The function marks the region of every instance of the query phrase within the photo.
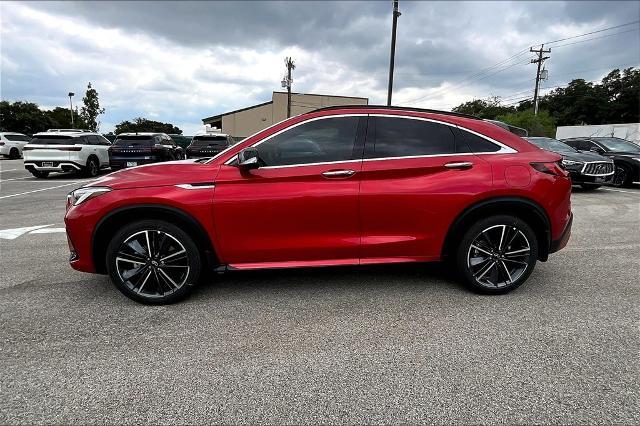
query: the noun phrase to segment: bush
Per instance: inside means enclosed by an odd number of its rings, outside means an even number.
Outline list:
[[[528,109],[528,110],[511,113],[503,115],[497,117],[497,120],[502,121],[508,124],[526,129],[530,136],[540,136],[555,137],[556,126],[554,120],[550,115],[548,111],[542,110],[538,110],[538,115],[534,115],[533,109]]]

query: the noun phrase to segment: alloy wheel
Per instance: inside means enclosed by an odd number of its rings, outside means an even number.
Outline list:
[[[166,232],[159,230],[144,230],[135,233],[128,237],[120,246],[116,255],[115,261],[117,273],[122,281],[131,291],[149,298],[157,298],[164,297],[175,292],[185,285],[190,271],[188,254],[183,244],[173,236]]]
[[[529,266],[529,259],[531,248],[528,240],[522,231],[511,225],[502,224],[489,227],[480,232],[470,245],[467,255],[467,265],[475,281],[480,285],[489,288],[501,288],[512,284],[522,277]]]
[[[613,185],[616,186],[623,186],[627,178],[627,172],[625,168],[620,166],[616,166],[613,181]]]

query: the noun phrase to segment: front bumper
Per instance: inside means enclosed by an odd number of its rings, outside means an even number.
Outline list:
[[[128,167],[134,167],[134,165],[127,166],[127,163],[135,163],[135,166],[139,165],[155,163],[163,161],[158,157],[150,155],[146,156],[141,156],[123,157],[119,156],[110,158],[110,166],[112,170],[125,168]]]
[[[573,214],[571,212],[570,217],[560,238],[551,242],[549,253],[554,253],[560,250],[566,246],[570,238],[572,226],[573,218]]]
[[[606,175],[595,176],[585,175],[578,171],[571,171],[570,169],[569,173],[573,184],[584,184],[601,185],[611,183],[613,180],[614,173]]]

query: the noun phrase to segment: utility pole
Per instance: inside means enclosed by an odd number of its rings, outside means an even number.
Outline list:
[[[393,12],[392,35],[391,42],[390,59],[389,74],[388,87],[388,91],[387,106],[391,106],[393,85],[394,64],[395,58],[396,33],[397,27],[397,19],[401,14],[398,10],[398,0],[393,0]]]
[[[536,63],[537,67],[536,80],[534,94],[534,115],[537,115],[538,111],[539,86],[541,75],[541,67],[544,61],[550,58],[550,56],[543,56],[543,54],[551,52],[552,49],[544,50],[544,43],[540,49],[536,50],[531,47],[529,52],[538,53],[538,59],[532,59],[530,63]]]
[[[295,70],[295,65],[291,58],[292,57],[285,57],[285,64],[287,68],[287,72],[286,76],[282,79],[282,87],[287,89],[287,118],[291,117],[291,90],[292,80],[291,73],[294,68]]]
[[[74,118],[72,102],[72,98],[74,95],[74,93],[73,92],[69,92],[68,95],[70,100],[70,104],[71,122],[71,126],[73,129],[74,125]]]

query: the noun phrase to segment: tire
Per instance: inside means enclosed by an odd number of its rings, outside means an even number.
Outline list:
[[[133,300],[145,304],[170,304],[181,300],[189,295],[199,280],[202,262],[198,248],[191,237],[175,225],[159,220],[145,220],[132,223],[122,228],[109,243],[106,253],[106,267],[112,281],[122,293]],[[151,259],[148,258],[147,237],[151,246]],[[166,263],[160,260],[170,258]]]
[[[29,170],[32,175],[37,178],[47,178],[49,174],[49,172],[47,171]]]
[[[596,185],[584,184],[580,184],[581,188],[585,190],[594,190],[599,188],[603,185]]]
[[[538,243],[535,233],[527,223],[517,217],[504,215],[490,217],[480,220],[471,226],[465,233],[457,249],[456,256],[456,262],[459,275],[463,283],[476,292],[487,294],[503,294],[514,290],[527,280],[535,266],[538,254]]]
[[[18,149],[14,147],[10,149],[9,158],[10,159],[19,159],[20,157],[20,153]]]
[[[100,168],[99,167],[99,163],[97,159],[95,157],[91,156],[87,161],[87,163],[84,170],[84,173],[86,177],[97,177],[99,173]]]
[[[627,187],[631,185],[632,181],[631,170],[629,166],[622,164],[615,164],[615,173],[613,178],[612,185],[618,187]]]

